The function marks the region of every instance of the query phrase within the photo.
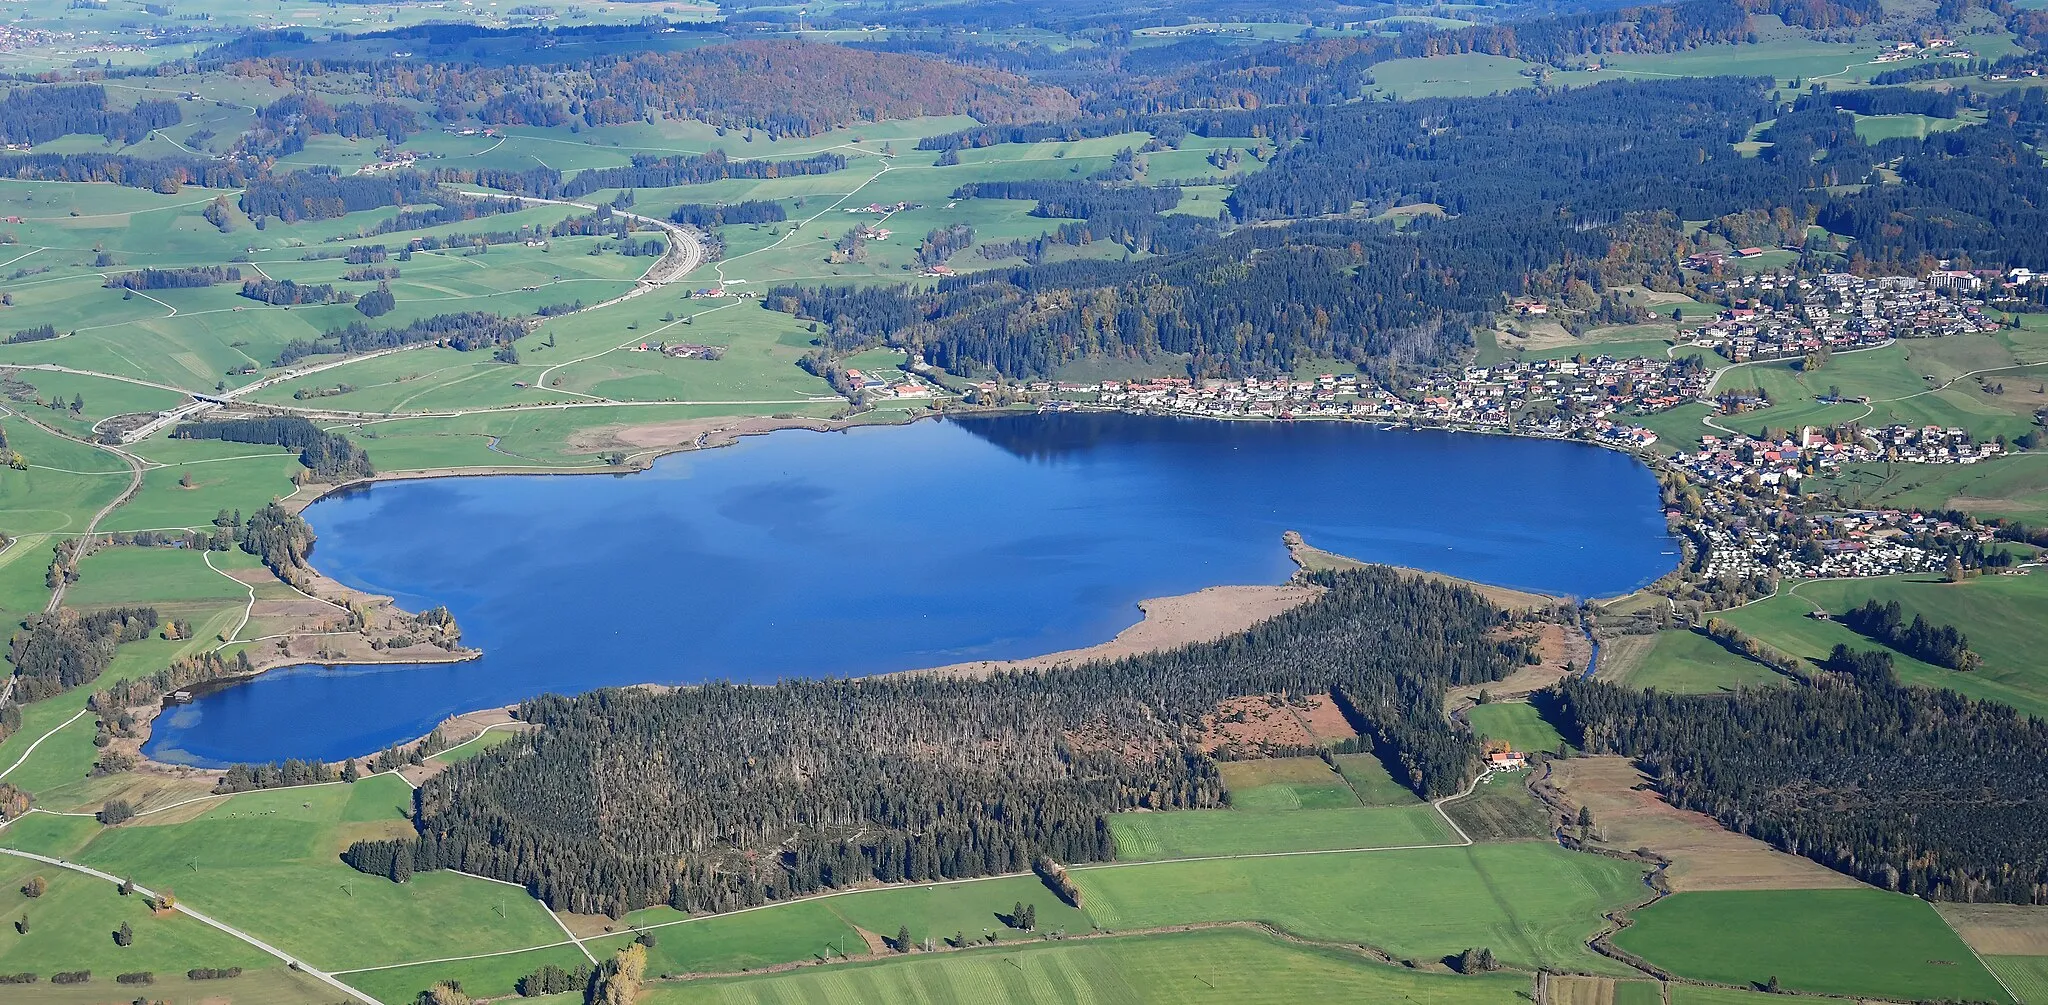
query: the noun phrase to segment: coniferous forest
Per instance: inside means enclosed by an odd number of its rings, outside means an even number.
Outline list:
[[[867,880],[921,880],[1025,871],[1041,856],[1060,862],[1106,860],[1113,851],[1105,816],[1122,809],[1214,807],[1224,799],[1214,765],[1194,745],[1194,725],[1222,699],[1241,695],[1335,692],[1404,783],[1428,798],[1456,792],[1476,769],[1478,747],[1439,714],[1445,687],[1499,679],[1522,658],[1522,644],[1492,634],[1507,616],[1469,590],[1375,568],[1314,577],[1327,592],[1306,605],[1225,640],[1056,671],[973,678],[909,675],[853,680],[794,680],[766,687],[719,684],[669,691],[605,690],[574,698],[547,696],[523,704],[519,715],[541,729],[451,768],[420,789],[416,841],[358,843],[346,860],[380,876],[451,867],[520,883],[557,909],[614,914],[662,902],[689,910],[726,910]]]

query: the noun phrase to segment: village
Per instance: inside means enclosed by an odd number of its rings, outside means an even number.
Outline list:
[[[2040,281],[2033,273],[2015,269],[2011,275],[1944,270],[1921,277],[1862,277],[1834,272],[1810,279],[1755,273],[1712,290],[1728,296],[1731,306],[1714,319],[1687,332],[1691,344],[1710,349],[1734,363],[1803,357],[1820,352],[1837,352],[1881,346],[1893,340],[1995,331],[1999,324],[1983,315],[1983,302],[1972,295],[1993,287],[2022,286]],[[1797,291],[1799,305],[1787,305],[1785,293]]]

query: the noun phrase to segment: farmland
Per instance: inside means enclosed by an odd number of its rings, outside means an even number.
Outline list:
[[[1925,576],[1801,583],[1781,596],[1731,614],[1729,621],[1775,646],[1809,660],[1823,660],[1837,642],[1863,647],[1871,644],[1835,620],[1821,621],[1807,616],[1815,607],[1837,614],[1875,598],[1880,604],[1896,600],[1910,614],[1921,614],[1931,622],[1954,625],[1968,636],[1971,648],[1984,656],[1983,668],[1966,674],[1928,664],[1900,652],[1893,655],[1902,678],[1910,682],[1949,688],[1974,697],[2002,702],[2035,714],[2048,714],[2048,682],[2035,655],[2045,643],[2041,622],[2030,614],[2048,597],[2048,577],[2032,574],[2015,576],[1985,576],[1954,585]]]
[[[1268,216],[1233,201],[1318,142],[1325,116],[1401,101],[1728,74],[1769,76],[1742,165],[1768,164],[1767,115],[1811,86],[1864,87],[1896,25],[1807,33],[1760,14],[1750,42],[1522,59],[1470,51],[1379,61],[1299,86],[1302,115],[1287,121],[1255,72],[1201,98],[1207,48],[1257,62],[1266,43],[1364,42],[1547,12],[1459,5],[1346,24],[1222,20],[1204,5],[1144,14],[1144,28],[997,23],[1005,14],[857,3],[796,9],[599,3],[256,7],[27,0],[0,36],[9,89],[99,82],[114,114],[158,98],[178,121],[119,137],[83,127],[18,145],[8,155],[232,160],[244,182],[322,176],[368,188],[411,172],[551,172],[555,189],[670,157],[772,168],[696,183],[577,188],[578,196],[493,204],[505,177],[428,184],[457,211],[420,224],[436,204],[378,194],[357,209],[308,194],[286,215],[251,216],[241,187],[5,178],[0,193],[1,432],[21,463],[0,472],[0,609],[17,625],[46,608],[57,580],[75,611],[153,605],[169,624],[114,649],[106,672],[20,709],[20,729],[0,741],[0,780],[32,797],[37,811],[0,823],[0,850],[54,857],[174,893],[190,913],[155,911],[100,877],[0,855],[0,971],[39,974],[7,1001],[324,1005],[344,994],[321,975],[394,1005],[445,979],[478,996],[507,996],[533,970],[593,963],[640,940],[655,980],[641,1003],[798,1000],[1409,1001],[1506,1004],[1536,997],[1538,967],[1562,973],[1549,1000],[1574,1005],[1749,1005],[1772,976],[1787,990],[1893,998],[2003,999],[1995,973],[2023,1000],[2048,1002],[2048,960],[2014,921],[1975,959],[1926,904],[1879,892],[1668,807],[1626,761],[1576,757],[1486,779],[1468,796],[1431,804],[1407,786],[1414,768],[1356,721],[1275,757],[1195,757],[1205,810],[1102,812],[1086,821],[1111,861],[1071,863],[1078,907],[1024,869],[1031,856],[953,862],[950,882],[855,885],[800,900],[756,883],[719,915],[651,905],[615,917],[552,911],[528,888],[443,869],[395,882],[342,864],[352,841],[414,837],[415,788],[398,775],[216,796],[214,774],[169,763],[124,769],[138,731],[92,692],[206,653],[288,663],[291,640],[349,626],[362,594],[307,595],[265,572],[258,546],[185,546],[280,499],[295,509],[323,491],[300,447],[118,433],[170,409],[304,419],[360,448],[380,474],[617,472],[768,427],[892,422],[992,400],[1028,409],[1038,380],[1347,374],[1399,384],[1406,352],[1323,343],[1378,333],[1415,288],[1369,288],[1373,309],[1335,326],[1303,302],[1314,338],[1258,364],[1205,346],[1101,351],[1123,332],[1194,316],[1201,288],[1239,281],[1270,248],[1111,306],[1134,282],[1068,289],[1048,277],[1150,258],[1144,227],[1193,225],[1219,239]],[[819,52],[918,54],[934,79],[968,71],[974,96],[1053,81],[1062,127],[916,92],[920,110],[800,122],[784,111],[574,95],[553,115],[524,84],[408,89],[435,70],[616,65],[620,77],[658,76],[658,59],[736,40],[855,42],[772,65],[795,78]],[[1760,389],[1772,405],[1721,423],[1748,431],[1850,421],[1950,425],[2012,440],[2036,429],[2048,336],[2035,313],[1996,333],[1913,341],[1825,361],[1736,366],[1720,386]],[[1587,355],[1702,356],[1683,330],[1723,306],[1695,274],[1584,260],[1514,262],[1517,288],[1432,311],[1422,330],[1473,331],[1428,367]],[[1809,661],[1856,636],[1805,614],[1878,598],[1966,631],[1985,665],[1967,676],[1898,656],[1902,676],[2048,716],[2040,574],[1945,585],[1918,578],[1804,583],[1723,617]],[[969,327],[1026,342],[1036,317],[1096,298],[1026,376],[979,358],[941,359],[935,315],[910,312],[863,332],[856,311],[803,313],[771,289],[956,288],[973,271],[1013,275]],[[2039,522],[2048,515],[2048,463],[2027,454],[1971,466],[1866,465],[1817,480],[1858,505],[1945,507]],[[1391,188],[1281,222],[1362,236],[1313,250],[1362,284],[1401,270],[1384,249],[1483,219],[1452,199]],[[1614,648],[1602,677],[1692,694],[1789,683],[1699,634],[1675,628]],[[1164,219],[1108,217],[1103,227],[967,187],[1011,182],[1176,190]],[[516,336],[484,347],[441,336],[344,354],[333,332],[388,330],[472,310],[517,321]],[[1518,750],[1576,754],[1533,704],[1472,705],[1459,721]],[[1677,895],[1652,904],[1645,863],[1559,847],[1559,810],[1530,792],[1537,777],[1594,814],[1580,838],[1602,853],[1656,852]],[[1596,277],[1603,317],[1502,324],[1503,297],[1559,289]],[[1991,122],[1972,107],[1956,117],[1857,115],[1855,135],[1901,142]],[[1705,986],[1659,984],[1587,945],[1619,913],[1635,918],[1617,943]],[[806,515],[790,533],[817,534],[820,574],[858,578],[864,550],[920,541],[834,541]],[[516,733],[502,727],[408,769],[410,779],[485,765]],[[1697,446],[1710,406],[1693,402],[1640,419],[1664,449]],[[300,128],[320,113],[288,98],[414,119],[404,128]],[[52,557],[86,531],[167,534],[164,546],[105,543],[68,568]],[[683,233],[665,223],[682,209],[747,204],[759,218]],[[1964,11],[1986,56],[2029,51],[1985,11]],[[1691,248],[1731,247],[1736,223],[1692,219],[1677,229]],[[123,286],[120,276],[140,270],[219,270],[213,283]],[[903,399],[845,385],[843,370],[935,385]],[[1799,253],[1775,246],[1729,272],[1793,269]],[[1506,969],[1453,974],[1460,953],[1479,947]],[[507,547],[574,548],[508,524]],[[1015,554],[937,574],[999,577]],[[335,293],[270,303],[263,283]],[[844,158],[814,172],[771,165],[823,154]],[[231,980],[189,981],[191,967],[242,967]],[[703,240],[694,268],[650,268]],[[1139,783],[1112,808],[1162,805]],[[92,814],[123,803],[140,815],[110,827]],[[58,970],[93,970],[89,985],[52,986]],[[658,23],[733,18],[730,33]],[[1239,347],[1277,338],[1247,316]]]
[[[1760,989],[1775,978],[1779,986],[1792,990],[1838,994],[1886,994],[1910,997],[2008,1001],[2002,989],[1928,903],[1876,890],[1812,891],[1682,892],[1636,914],[1636,923],[1615,937],[1616,944],[1678,974],[1732,985],[1753,984]]]
[[[1136,1002],[1219,1002],[1284,1003],[1337,995],[1362,1000],[1425,1000],[1455,1005],[1515,1002],[1527,983],[1518,977],[1497,976],[1473,979],[1411,973],[1366,962],[1356,955],[1299,947],[1250,931],[1212,931],[1042,944],[1015,950],[981,950],[886,963],[807,970],[763,977],[733,978],[657,988],[646,1000],[654,1005],[685,1005],[696,1002],[771,1002],[797,999],[956,1002],[1000,1000],[1112,1000]]]
[[[1396,956],[1430,960],[1474,946],[1490,946],[1499,958],[1517,965],[1616,972],[1617,965],[1589,952],[1582,943],[1598,925],[1600,913],[1639,899],[1641,870],[1629,863],[1569,853],[1542,844],[1505,844],[1425,850],[1369,852],[1084,869],[1076,874],[1096,924],[1111,930],[1203,921],[1258,920],[1312,939],[1372,944]]]
[[[1784,677],[1764,665],[1733,653],[1704,634],[1675,629],[1648,636],[1610,640],[1603,649],[1602,676],[1643,687],[1678,693],[1709,693],[1747,686],[1767,686],[1786,682]]]
[[[1536,708],[1526,702],[1498,702],[1471,707],[1466,714],[1475,735],[1503,742],[1515,751],[1556,751],[1566,742],[1555,727],[1544,719]]]

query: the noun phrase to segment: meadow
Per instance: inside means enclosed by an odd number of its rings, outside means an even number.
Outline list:
[[[1220,762],[1217,767],[1232,807],[1242,810],[1285,810],[1351,807],[1359,805],[1359,798],[1345,777],[1319,757],[1277,757]]]
[[[1542,751],[1556,751],[1566,742],[1556,727],[1546,720],[1535,707],[1525,702],[1496,702],[1470,707],[1465,714],[1475,735],[1508,743],[1513,750],[1525,752]]]
[[[2029,714],[2048,715],[2048,670],[2044,670],[2037,655],[2048,642],[2048,631],[2036,613],[2048,599],[2048,577],[2037,573],[2017,576],[1982,576],[1957,584],[1941,583],[1938,576],[1914,575],[1862,580],[1828,580],[1794,584],[1779,596],[1724,615],[1727,621],[1774,646],[1807,660],[1823,661],[1836,643],[1867,650],[1881,644],[1856,634],[1835,620],[1822,621],[1806,616],[1816,607],[1838,614],[1871,598],[1883,603],[1897,600],[1908,617],[1919,613],[1935,624],[1951,624],[1968,636],[1970,647],[1985,658],[1980,670],[1963,673],[1928,664],[1896,651],[1892,658],[1901,678],[1910,683],[1947,688],[1975,698],[2000,701]]]
[[[1774,976],[1782,988],[1815,993],[2002,1002],[2011,999],[1928,903],[1875,889],[1839,890],[1693,892],[1676,894],[1634,914],[1634,924],[1613,937],[1617,945],[1679,975],[1725,984],[1765,986]]]
[[[1565,851],[1547,843],[1514,843],[1438,849],[1373,851],[1183,863],[1077,868],[1074,872],[1091,916],[1103,929],[1114,930],[1209,921],[1258,920],[1311,939],[1372,944],[1398,957],[1429,961],[1476,946],[1490,947],[1501,960],[1518,966],[1629,973],[1585,947],[1603,912],[1640,900],[1642,871],[1631,863]]]
[[[1363,807],[1282,811],[1238,809],[1116,814],[1109,819],[1120,860],[1153,860],[1256,852],[1393,847],[1452,843],[1455,839],[1433,806]]]
[[[1216,930],[1035,944],[1021,949],[998,948],[913,956],[904,960],[800,969],[787,973],[653,986],[642,1000],[650,1005],[808,1001],[915,1001],[939,1005],[992,1001],[1061,1001],[1281,1003],[1311,1000],[1425,1001],[1446,1005],[1509,1005],[1528,992],[1527,976],[1510,974],[1469,977],[1413,973],[1376,964],[1352,953],[1294,945],[1251,930]]]
[[[1632,654],[1626,662],[1618,656],[1621,648],[1612,641],[1603,646],[1602,678],[1667,692],[1686,693],[1711,693],[1749,686],[1768,686],[1785,683],[1786,678],[1761,664],[1735,654],[1703,634],[1687,630],[1669,630],[1643,638],[1641,653]]]
[[[158,825],[146,818],[107,830],[78,854],[79,861],[118,875],[130,875],[155,889],[171,888],[196,907],[232,925],[260,933],[274,945],[327,970],[541,945],[562,940],[562,933],[543,908],[518,887],[447,873],[421,874],[404,885],[359,873],[340,862],[338,855],[353,839],[409,833],[410,788],[393,776],[376,776],[357,783],[246,793],[222,800],[189,821]]]

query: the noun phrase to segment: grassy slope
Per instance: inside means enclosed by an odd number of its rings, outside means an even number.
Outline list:
[[[1525,702],[1500,702],[1471,707],[1467,713],[1473,732],[1477,735],[1507,742],[1517,751],[1554,751],[1565,741],[1557,729],[1542,717],[1535,707]]]
[[[1398,956],[1430,960],[1474,946],[1490,946],[1502,960],[1520,965],[1626,972],[1583,947],[1604,912],[1639,897],[1641,870],[1616,860],[1567,852],[1550,845],[1518,843],[1429,850],[1367,852],[1075,870],[1091,915],[1108,930],[1202,921],[1258,919],[1314,939],[1372,943]]]
[[[1804,616],[1816,605],[1837,614],[1870,599],[1899,602],[1909,618],[1917,612],[1936,624],[1952,624],[1967,635],[1972,648],[1985,657],[1982,669],[1963,674],[1894,653],[1894,661],[1902,678],[1908,682],[1949,688],[1974,697],[2004,702],[2033,715],[2048,715],[2048,671],[2038,656],[2048,644],[2048,627],[2038,615],[2048,601],[2048,576],[2037,573],[2023,576],[1984,576],[1957,584],[1940,583],[1925,575],[1846,581],[1821,581],[1797,584],[1796,594],[1784,595],[1725,615],[1728,621],[1779,648],[1808,659],[1823,659],[1837,642],[1865,649],[1879,646],[1835,621],[1818,621]]]
[[[1685,630],[1658,632],[1641,661],[1621,679],[1633,686],[1683,693],[1709,693],[1744,686],[1762,686],[1782,683],[1787,679],[1759,663],[1737,656],[1701,633]]]
[[[778,975],[656,987],[642,1000],[650,1005],[685,1005],[696,1002],[898,1001],[941,1003],[997,1001],[1069,1001],[1278,1003],[1317,1000],[1426,1001],[1449,1005],[1515,1002],[1527,989],[1527,978],[1515,974],[1473,978],[1417,974],[1368,962],[1355,955],[1296,946],[1250,931],[1204,931],[1135,938],[1046,943],[1019,950],[985,950],[912,957],[896,961],[804,970]]]
[[[258,968],[273,962],[271,957],[238,940],[182,915],[154,916],[137,897],[121,897],[113,884],[58,868],[11,857],[0,857],[0,915],[10,923],[0,927],[0,972],[33,972],[45,975],[62,970],[92,970],[110,985],[116,972],[150,971],[178,975],[195,966]],[[42,898],[27,899],[19,889],[31,875],[40,876],[50,885]],[[135,935],[131,946],[117,947],[111,933],[125,921]],[[25,916],[30,931],[20,935],[12,922]]]
[[[421,874],[404,886],[358,873],[338,861],[338,853],[357,837],[391,834],[404,827],[400,813],[412,801],[404,784],[392,776],[380,776],[357,784],[250,793],[227,799],[191,822],[164,826],[130,825],[105,832],[78,856],[85,863],[159,887],[169,887],[222,921],[250,930],[319,967],[334,969],[547,944],[562,937],[543,909],[519,888],[448,874]]]
[[[1266,851],[1391,847],[1448,843],[1454,839],[1435,810],[1426,806],[1402,807],[1358,807],[1291,811],[1205,810],[1159,813],[1123,813],[1110,818],[1120,860],[1162,859]]]
[[[1775,974],[1783,987],[1796,990],[1849,995],[1864,994],[1926,999],[2007,1001],[2002,989],[1930,905],[1916,899],[1875,890],[1695,892],[1677,894],[1635,915],[1636,923],[1615,936],[1618,945],[1680,975],[1730,984],[1763,983]]]

